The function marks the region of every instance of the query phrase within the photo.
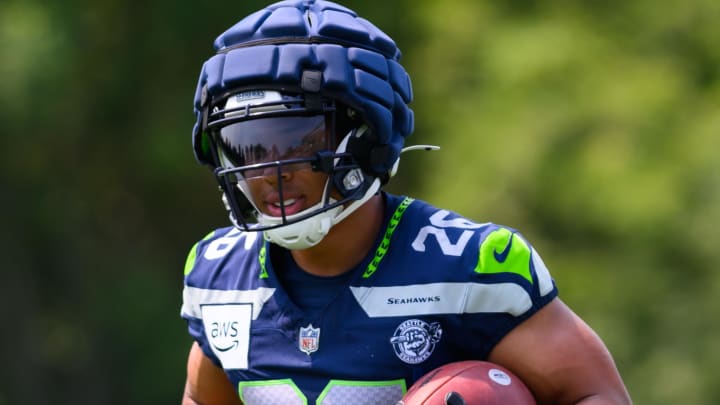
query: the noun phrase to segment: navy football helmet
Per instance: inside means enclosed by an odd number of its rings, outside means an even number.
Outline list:
[[[198,161],[211,167],[219,183],[225,204],[236,227],[246,231],[263,231],[266,239],[292,249],[307,248],[319,242],[334,224],[339,222],[374,195],[396,170],[404,140],[413,130],[413,113],[408,105],[412,99],[412,89],[409,77],[399,62],[401,54],[391,38],[350,9],[328,1],[289,0],[273,4],[243,19],[218,37],[214,44],[217,53],[204,63],[194,99],[196,122],[193,132],[194,153]],[[327,174],[327,180],[321,201],[302,211],[287,216],[283,194],[283,173],[304,168]],[[248,184],[255,178],[274,175],[280,197],[278,217],[264,214],[255,204]]]

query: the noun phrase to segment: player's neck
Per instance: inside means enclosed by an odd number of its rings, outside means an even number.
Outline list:
[[[351,269],[363,260],[373,246],[383,221],[384,213],[384,198],[379,194],[374,196],[345,219],[331,228],[327,236],[317,245],[311,248],[302,250],[295,250],[291,252],[296,263],[304,270],[312,274],[322,276],[333,276],[341,274]]]

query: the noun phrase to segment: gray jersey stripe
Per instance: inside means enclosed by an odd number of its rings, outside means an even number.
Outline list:
[[[257,318],[263,306],[276,290],[273,288],[266,288],[262,287],[255,290],[219,290],[207,289],[185,286],[183,293],[183,304],[181,310],[181,316],[202,319],[200,306],[206,304],[226,304],[231,303],[235,304],[246,303],[252,304],[253,311],[252,316],[253,321]]]
[[[492,313],[507,313],[517,316],[522,314],[531,308],[532,304],[530,295],[520,286],[514,283],[481,284],[477,283],[432,283],[385,287],[350,287],[354,296],[358,303],[362,307],[369,317],[404,316],[413,316],[439,314]]]

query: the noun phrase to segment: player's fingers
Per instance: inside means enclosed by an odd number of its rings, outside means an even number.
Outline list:
[[[454,391],[451,391],[446,394],[445,399],[445,404],[448,405],[466,405],[466,403],[462,396],[458,393]]]

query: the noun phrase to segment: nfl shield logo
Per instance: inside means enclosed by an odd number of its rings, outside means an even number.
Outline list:
[[[314,352],[318,350],[320,330],[319,328],[314,328],[311,323],[306,327],[300,327],[298,346],[299,344],[299,349],[309,355]]]

